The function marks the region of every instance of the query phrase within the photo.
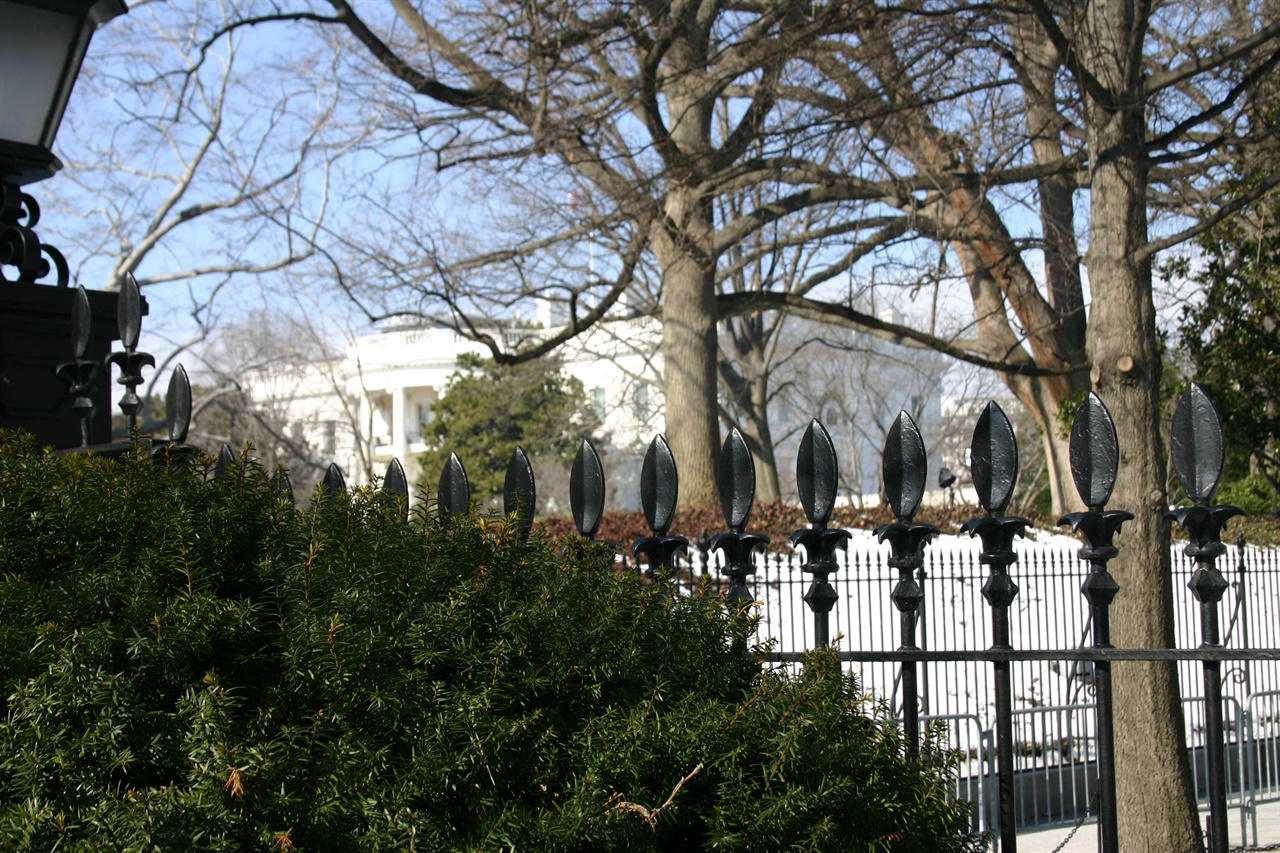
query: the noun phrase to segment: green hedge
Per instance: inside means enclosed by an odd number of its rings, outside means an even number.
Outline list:
[[[609,567],[609,557],[583,542],[524,544],[502,519],[416,517],[406,525],[376,492],[342,493],[302,513],[274,499],[265,472],[247,463],[213,479],[207,469],[40,455],[28,439],[0,435],[0,850],[418,850],[422,851],[787,850],[963,850],[966,808],[944,794],[950,758],[934,744],[919,761],[905,759],[902,739],[831,657],[815,657],[798,677],[773,674],[742,653],[753,626],[713,596],[665,598]]]

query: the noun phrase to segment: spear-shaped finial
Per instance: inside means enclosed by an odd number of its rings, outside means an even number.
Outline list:
[[[671,449],[662,435],[657,435],[651,442],[645,456],[641,473],[641,498],[646,520],[653,535],[636,540],[632,547],[633,555],[647,557],[648,566],[644,573],[650,578],[655,578],[662,572],[674,570],[673,558],[677,552],[687,552],[688,540],[683,537],[666,535],[674,517],[678,493],[678,473]]]
[[[753,601],[754,597],[746,585],[747,576],[756,572],[753,555],[770,541],[768,535],[744,532],[755,499],[755,471],[753,457],[741,433],[734,427],[723,443],[717,467],[717,481],[721,499],[723,517],[730,531],[711,537],[711,551],[721,551],[725,557],[722,572],[730,577],[730,586],[726,596],[727,600],[748,603]]]
[[[92,323],[91,310],[87,292],[82,286],[77,288],[72,304],[71,329],[73,360],[57,365],[56,373],[68,386],[68,393],[72,400],[71,407],[81,422],[81,447],[88,447],[92,442],[92,419],[96,409],[92,396],[94,392],[96,380],[103,368],[102,362],[87,357],[91,339]]]
[[[142,368],[156,366],[152,354],[136,351],[141,327],[142,301],[138,284],[132,274],[127,274],[120,288],[117,313],[118,327],[123,352],[113,352],[108,356],[107,363],[117,365],[121,373],[116,382],[126,388],[118,406],[125,415],[131,438],[136,440],[138,414],[142,407],[142,401],[135,391],[143,381]]]
[[[794,531],[791,536],[792,545],[804,548],[805,560],[802,569],[814,576],[802,598],[815,616],[815,646],[822,649],[830,644],[829,614],[838,600],[838,595],[828,578],[839,568],[835,551],[845,549],[851,534],[843,529],[829,530],[827,525],[834,508],[838,482],[838,464],[834,446],[827,429],[816,419],[812,419],[802,437],[796,459],[796,477],[799,496],[810,527]]]

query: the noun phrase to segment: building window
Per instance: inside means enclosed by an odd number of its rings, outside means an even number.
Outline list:
[[[414,407],[410,423],[407,430],[411,441],[423,441],[427,431],[426,427],[434,420],[433,404],[429,402],[418,402]]]
[[[641,423],[647,422],[650,416],[650,386],[646,383],[638,383],[635,387],[633,395],[633,402],[634,416],[637,421]]]
[[[322,442],[321,453],[332,461],[332,458],[336,452],[337,422],[334,420],[325,420],[322,424]]]
[[[606,414],[606,392],[604,388],[600,387],[596,387],[591,390],[592,405],[595,412],[596,416],[600,421],[604,421]]]

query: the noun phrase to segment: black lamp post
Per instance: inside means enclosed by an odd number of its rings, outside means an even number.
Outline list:
[[[40,219],[39,205],[20,187],[52,176],[62,165],[53,152],[55,137],[94,30],[128,10],[122,0],[0,0],[0,267],[17,270],[16,277],[0,272],[0,426],[33,431],[41,443],[70,448],[82,442],[80,422],[68,410],[68,391],[55,374],[56,366],[71,357],[104,360],[117,336],[116,294],[89,292],[88,301],[92,316],[88,343],[82,348],[70,333],[74,293],[68,287],[69,267],[58,249],[42,244],[34,229]],[[105,438],[110,432],[110,394],[105,381],[86,391],[94,402],[93,431]],[[56,271],[55,288],[37,284]]]
[[[6,181],[23,186],[52,176],[62,166],[52,149],[61,120],[92,35],[97,28],[128,10],[123,2],[115,0],[0,0],[0,168]]]

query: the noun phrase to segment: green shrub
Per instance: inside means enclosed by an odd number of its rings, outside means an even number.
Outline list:
[[[1214,497],[1215,503],[1233,505],[1245,510],[1250,516],[1261,517],[1272,512],[1274,505],[1274,494],[1271,484],[1262,476],[1248,476],[1224,482]]]
[[[316,502],[305,514],[273,499],[266,474],[248,462],[215,479],[206,470],[37,454],[29,441],[0,436],[0,850],[377,850],[468,851],[735,850],[961,850],[973,846],[962,834],[967,806],[944,795],[950,757],[934,743],[918,761],[904,757],[904,744],[832,656],[816,656],[797,677],[766,671],[747,654],[752,621],[711,595],[667,598],[609,567],[610,557],[582,541],[524,543],[502,519],[417,517],[407,525],[379,494],[359,491]]]

